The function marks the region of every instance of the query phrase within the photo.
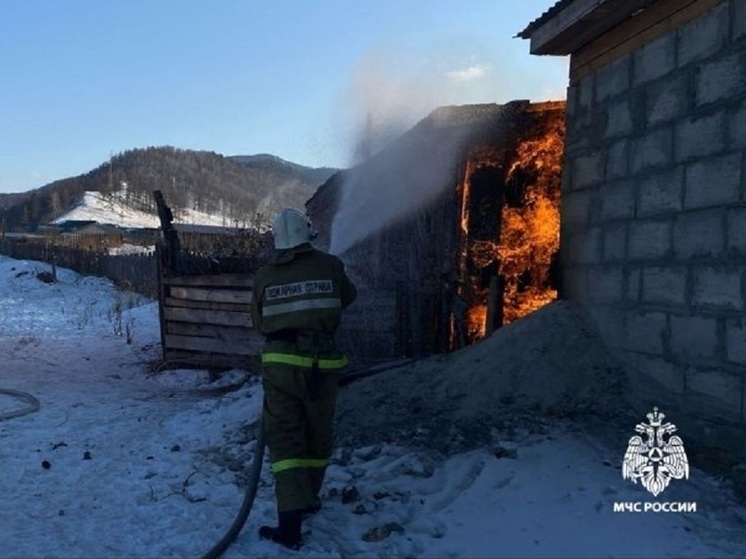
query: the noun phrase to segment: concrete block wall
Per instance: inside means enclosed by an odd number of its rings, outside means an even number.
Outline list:
[[[644,400],[656,399],[661,407],[674,406],[698,420],[708,434],[726,433],[712,426],[726,424],[743,433],[746,427],[746,0],[725,0],[704,15],[611,62],[569,88],[561,235],[562,297],[578,301],[592,318],[607,345],[627,368],[633,390]]]

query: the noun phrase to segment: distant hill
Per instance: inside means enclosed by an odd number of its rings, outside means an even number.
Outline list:
[[[24,194],[20,193],[0,193],[0,212],[13,205],[23,199]]]
[[[290,176],[294,176],[304,181],[309,181],[317,186],[321,185],[340,169],[327,167],[313,168],[304,166],[284,160],[276,156],[268,154],[258,154],[249,156],[232,156],[228,158],[240,163],[246,167],[258,173],[265,173],[269,175],[282,176],[286,175]]]
[[[129,150],[117,155],[86,174],[59,180],[27,193],[0,195],[0,221],[4,220],[8,231],[33,231],[40,225],[52,222],[71,212],[84,201],[86,192],[99,192],[101,196],[115,199],[133,210],[156,214],[153,190],[160,190],[177,218],[179,214],[216,216],[228,223],[239,222],[243,227],[265,222],[282,207],[289,206],[302,208],[318,187],[338,170],[330,168],[311,168],[289,162],[268,154],[227,157],[213,152],[186,150],[165,146]]]

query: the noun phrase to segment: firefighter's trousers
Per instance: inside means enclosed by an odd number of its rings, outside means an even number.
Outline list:
[[[311,357],[299,357],[283,353],[265,351],[262,356],[264,397],[263,410],[263,422],[272,470],[275,477],[275,487],[278,512],[282,512],[308,508],[314,506],[322,485],[333,447],[333,424],[337,390],[338,374],[346,364],[346,360],[338,354],[329,358],[320,358],[316,364],[317,374],[312,379],[311,372],[314,367]]]

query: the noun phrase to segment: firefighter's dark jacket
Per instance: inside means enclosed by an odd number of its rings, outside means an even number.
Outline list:
[[[311,331],[332,336],[339,325],[343,309],[347,308],[356,298],[357,290],[345,272],[343,262],[337,257],[315,249],[308,242],[290,249],[277,251],[272,261],[260,268],[254,277],[253,298],[251,310],[254,327],[265,336],[288,331]]]

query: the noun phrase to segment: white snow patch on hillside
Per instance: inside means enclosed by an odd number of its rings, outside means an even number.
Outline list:
[[[76,208],[52,221],[53,224],[60,224],[69,221],[95,221],[102,224],[107,224],[126,227],[156,228],[160,226],[159,220],[157,215],[152,214],[131,208],[115,198],[108,197],[99,192],[89,191],[84,194],[83,201]]]
[[[135,209],[126,204],[124,195],[126,191],[122,190],[111,195],[106,195],[96,191],[86,191],[83,200],[76,208],[52,221],[52,224],[59,224],[69,221],[93,221],[103,224],[113,225],[124,228],[160,228],[160,222],[157,215]],[[217,216],[194,210],[173,208],[174,218],[174,223],[225,226],[232,226],[232,221],[223,216]]]

